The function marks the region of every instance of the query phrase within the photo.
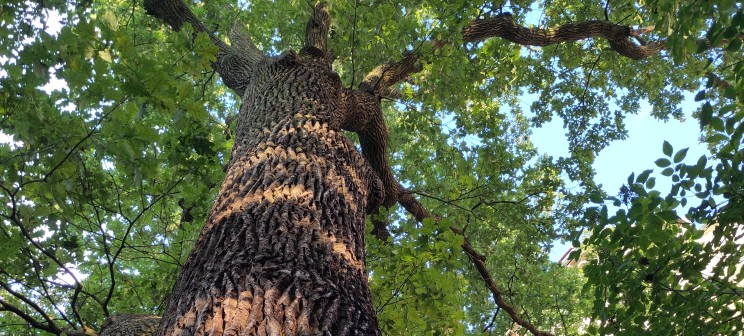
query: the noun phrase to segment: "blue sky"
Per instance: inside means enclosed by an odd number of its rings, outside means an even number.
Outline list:
[[[661,191],[663,196],[672,186],[671,178],[659,175],[660,169],[654,164],[655,160],[664,156],[662,152],[662,145],[666,139],[673,147],[675,152],[681,149],[690,147],[685,161],[696,162],[700,156],[708,154],[707,146],[699,141],[701,133],[698,121],[691,115],[700,105],[692,100],[692,95],[688,95],[681,106],[686,117],[684,121],[672,120],[664,122],[656,119],[649,114],[650,108],[645,102],[641,104],[643,110],[637,115],[628,115],[625,120],[628,131],[628,139],[621,141],[616,141],[599,153],[594,165],[596,172],[595,181],[603,186],[603,190],[610,195],[616,195],[631,173],[638,174],[647,169],[655,169],[651,176],[656,177],[656,185],[655,189]],[[568,155],[568,144],[563,127],[563,121],[559,118],[555,118],[542,127],[533,129],[532,141],[541,153],[547,153],[555,157]],[[557,242],[550,254],[551,260],[557,261],[571,244]]]

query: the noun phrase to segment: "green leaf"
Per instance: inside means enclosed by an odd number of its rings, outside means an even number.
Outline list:
[[[653,171],[652,169],[647,169],[649,170],[645,170],[637,177],[636,182],[641,183],[645,183],[647,180],[649,176]]]
[[[740,50],[742,44],[742,40],[737,38],[738,39],[735,39],[731,40],[725,49],[726,51],[735,52],[739,51],[739,48]]]
[[[667,167],[670,165],[671,165],[671,161],[665,158],[660,158],[655,161],[655,163],[658,167],[662,168]]]
[[[715,131],[722,132],[724,131],[724,123],[722,119],[717,117],[713,117],[710,121],[711,126]]]
[[[713,144],[716,144],[724,141],[728,141],[729,139],[729,137],[727,135],[719,133],[717,133],[711,136],[706,139],[706,142]]]
[[[671,144],[667,141],[664,141],[663,146],[663,153],[670,158],[673,152],[673,148]]]
[[[696,164],[696,168],[701,170],[702,169],[707,165],[707,159],[706,155],[701,155]]]
[[[674,163],[678,163],[682,161],[685,158],[689,148],[684,148],[676,153],[674,156]]]
[[[701,90],[695,95],[694,100],[696,102],[698,102],[704,100],[706,96],[706,92],[705,90]]]
[[[703,106],[701,110],[700,120],[700,124],[701,128],[705,127],[705,126],[709,125],[713,115],[713,109],[710,103],[706,101],[703,105]]]
[[[728,39],[730,39],[737,35],[739,31],[736,26],[732,26],[734,25],[727,27],[723,32],[722,34],[723,38]]]
[[[651,179],[650,177],[646,183],[646,188],[650,189],[654,188],[655,184],[655,178],[652,177]]]

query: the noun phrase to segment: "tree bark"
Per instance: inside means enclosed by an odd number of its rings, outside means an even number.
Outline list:
[[[164,314],[159,335],[380,335],[371,299],[364,259],[365,215],[368,209],[376,208],[382,198],[380,181],[340,128],[354,111],[338,76],[325,65],[290,52],[276,59],[267,59],[255,67],[241,107],[232,159],[216,203],[194,249],[183,267]]]
[[[365,265],[365,215],[378,208],[384,196],[384,188],[377,174],[343,133],[368,118],[359,98],[369,94],[344,89],[339,76],[331,70],[332,55],[326,49],[330,17],[321,2],[314,7],[304,46],[299,55],[289,52],[275,58],[265,57],[239,29],[231,31],[229,46],[208,31],[181,0],[145,0],[144,5],[148,13],[162,20],[175,30],[188,23],[199,33],[208,33],[219,50],[212,65],[227,85],[241,96],[242,101],[231,160],[217,200],[194,248],[182,269],[163,315],[158,335],[379,335],[380,331],[372,303]],[[375,113],[381,114],[378,101]]]

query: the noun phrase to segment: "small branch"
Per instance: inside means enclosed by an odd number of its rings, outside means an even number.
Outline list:
[[[489,331],[492,327],[495,322],[497,317],[499,313],[501,308],[497,306],[495,311],[490,322],[483,328],[482,332],[484,333]]]
[[[611,1],[607,0],[606,1],[604,8],[604,12],[605,20],[608,21],[609,21],[609,8],[610,2]]]
[[[521,199],[516,201],[510,200],[505,200],[489,201],[481,200],[472,207],[469,211],[473,211],[482,205],[492,206],[498,204],[505,204],[516,205],[521,204],[533,197],[541,195],[547,193],[543,191],[538,191],[527,195]]]
[[[351,34],[350,44],[351,62],[351,81],[350,88],[353,88],[355,83],[356,78],[355,55],[355,48],[357,28],[357,13],[359,2],[358,0],[354,0],[354,7],[353,26]]]
[[[166,192],[154,199],[147,205],[141,209],[141,211],[132,219],[126,216],[121,206],[121,199],[118,200],[119,206],[119,213],[128,223],[127,228],[121,240],[121,244],[116,250],[110,260],[109,265],[111,272],[111,285],[107,294],[103,301],[103,305],[105,308],[113,297],[115,286],[115,279],[112,266],[120,256],[126,246],[126,241],[130,234],[135,224],[147,211],[164,198],[169,195],[170,195],[172,190],[186,178],[185,174],[183,176],[172,184]]]
[[[452,226],[450,229],[464,238],[462,248],[478,271],[487,287],[491,292],[495,302],[499,308],[504,310],[511,318],[515,323],[523,327],[536,336],[550,336],[550,333],[541,331],[529,322],[521,318],[514,307],[505,301],[501,291],[496,285],[489,272],[485,263],[486,257],[475,250],[461,229]],[[420,222],[425,218],[430,218],[439,219],[433,215],[409,193],[404,192],[398,200],[400,204]]]
[[[631,30],[630,35],[633,36],[641,36],[639,35],[650,33],[654,31],[655,30],[655,26],[645,26],[647,27],[643,27],[636,29]]]
[[[17,227],[18,227],[21,234],[27,241],[29,243],[37,250],[45,256],[52,260],[55,264],[71,277],[74,282],[76,287],[83,287],[82,283],[78,280],[76,276],[60,259],[56,257],[55,253],[46,249],[38,242],[34,240],[32,235],[19,217],[19,213],[18,204],[13,193],[10,196],[11,213],[9,216],[5,215],[0,215],[7,219]],[[9,291],[11,291],[7,288],[5,289]]]
[[[732,87],[730,83],[727,82],[727,81],[716,74],[710,71],[706,71],[706,76],[711,79],[714,85],[722,89],[726,89]]]
[[[397,297],[402,292],[403,288],[408,282],[412,276],[416,273],[421,266],[421,264],[417,264],[411,270],[406,276],[406,277],[393,292],[388,298],[384,304],[380,305],[376,310],[376,314],[380,314],[386,306],[390,304],[393,299]]]
[[[23,252],[27,258],[31,259],[34,271],[36,278],[40,285],[43,292],[43,296],[52,306],[57,312],[63,320],[67,322],[70,326],[74,326],[74,324],[66,315],[62,309],[60,309],[57,303],[54,298],[50,293],[46,285],[47,280],[43,279],[41,265],[38,261],[27,248],[22,248]],[[62,288],[69,289],[75,289],[79,287],[67,285]],[[10,276],[7,273],[6,276]],[[74,300],[72,303],[74,304]]]
[[[539,336],[547,336],[551,335],[550,333],[541,331],[539,330],[529,322],[522,319],[520,317],[516,310],[503,299],[502,293],[495,283],[486,267],[485,262],[486,258],[475,250],[467,239],[465,238],[462,245],[464,251],[469,257],[471,261],[478,271],[487,287],[490,290],[497,305],[507,313],[515,323],[523,327],[529,331],[534,335]],[[465,237],[463,231],[455,228],[450,228],[455,232]]]
[[[12,290],[11,287],[3,282],[0,282],[0,286],[11,295],[21,300],[42,316],[46,323],[41,323],[19,308],[5,301],[0,298],[0,310],[5,310],[13,312],[33,327],[42,330],[52,333],[57,334],[61,333],[61,330],[47,314],[35,303],[23,295]]]
[[[21,188],[22,188],[29,184],[33,183],[46,182],[50,176],[56,172],[71,156],[74,152],[75,153],[82,144],[91,138],[103,121],[111,114],[121,106],[124,102],[130,98],[129,94],[124,96],[124,97],[110,107],[108,112],[101,116],[97,122],[92,126],[90,131],[82,138],[76,143],[75,143],[62,159],[49,171],[40,179],[30,180],[22,183]]]

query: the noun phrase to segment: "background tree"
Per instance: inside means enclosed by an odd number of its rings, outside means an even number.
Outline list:
[[[572,2],[329,2],[331,18],[327,48],[343,87],[382,98],[381,111],[390,133],[389,142],[360,132],[358,141],[377,177],[385,181],[385,207],[400,202],[405,209],[382,210],[367,230],[380,239],[368,237],[365,260],[380,329],[390,334],[461,334],[502,333],[516,321],[526,327],[565,335],[583,330],[581,317],[594,316],[589,332],[635,332],[639,327],[661,331],[692,326],[684,331],[713,330],[722,333],[741,330],[741,289],[732,271],[715,278],[699,276],[700,267],[716,253],[723,253],[722,270],[740,261],[740,251],[730,243],[741,215],[741,14],[738,2],[610,2],[591,4]],[[176,20],[134,1],[64,2],[5,2],[0,12],[2,78],[0,82],[0,126],[14,141],[0,146],[2,203],[0,245],[0,324],[10,334],[61,333],[65,330],[97,329],[114,311],[159,314],[211,208],[231,158],[243,82],[229,80],[242,74],[225,59],[252,57],[253,53],[229,53],[236,48],[251,51],[250,42],[269,57],[286,58],[281,52],[292,48],[309,58],[318,55],[307,49],[306,28],[323,21],[306,2],[250,3],[219,1],[188,4]],[[667,199],[644,189],[654,187],[648,172],[628,180],[637,196],[627,212],[610,218],[607,207],[585,208],[590,198],[598,202],[605,196],[593,181],[592,160],[609,142],[626,137],[623,117],[639,112],[641,99],[648,101],[656,118],[681,117],[682,94],[702,86],[706,89],[696,97],[706,101],[697,116],[710,137],[712,166],[702,159],[695,165],[683,164],[684,152],[665,152],[671,160],[657,162],[677,185]],[[556,238],[577,237],[586,229],[593,230],[587,241],[599,259],[587,266],[585,294],[594,294],[594,309],[589,313],[579,290],[584,280],[574,271],[550,263],[545,252]],[[570,158],[541,157],[529,141],[530,126],[538,126],[556,116],[563,118],[571,148]],[[716,243],[703,246],[694,241],[698,227],[689,224],[681,238],[673,211],[693,190],[705,200],[690,216],[696,223],[719,222]],[[526,93],[538,96],[528,112],[519,102]],[[44,85],[58,78],[67,84],[59,90],[43,91]],[[181,2],[160,2],[161,9]],[[528,30],[529,25],[554,28]],[[623,264],[629,250],[634,258]]]

